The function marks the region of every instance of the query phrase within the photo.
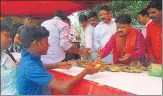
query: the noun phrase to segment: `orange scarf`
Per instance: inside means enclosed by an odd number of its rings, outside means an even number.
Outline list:
[[[126,55],[124,54],[129,54],[134,51],[136,46],[135,47],[136,39],[136,32],[137,30],[133,28],[132,27],[129,31],[128,35],[127,36],[126,41],[124,37],[120,37],[120,36],[117,32],[116,35],[117,33],[116,40],[116,45],[113,52],[114,52],[113,57],[114,64],[115,63],[117,63],[118,59],[122,58],[122,56]],[[125,64],[128,62],[123,62]]]

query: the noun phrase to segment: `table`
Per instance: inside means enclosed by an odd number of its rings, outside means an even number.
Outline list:
[[[145,71],[142,73],[132,73],[118,72],[114,72],[106,71],[104,72],[100,72],[93,75],[87,75],[77,86],[70,94],[75,94],[77,95],[82,94],[86,94],[90,95],[95,94],[128,94],[145,95],[162,95],[162,77],[156,77],[148,76],[148,72],[146,71]],[[83,68],[74,66],[69,70],[57,69],[49,70],[47,71],[55,75],[56,78],[63,80],[71,78],[73,76],[75,76],[80,73],[83,69]],[[21,57],[21,53],[12,53],[15,58],[19,61]],[[54,90],[51,91],[55,94],[62,94]],[[80,88],[85,88],[83,89]],[[99,90],[101,91],[98,91]]]
[[[127,94],[146,95],[161,95],[162,93],[162,77],[156,77],[148,76],[148,72],[146,71],[145,71],[142,73],[132,73],[118,72],[114,72],[107,71],[103,72],[100,72],[93,75],[87,75],[72,92],[69,93],[74,95],[78,94],[79,96],[79,94],[96,95],[117,94],[115,95],[120,94],[126,95]],[[70,70],[56,69],[55,69],[47,71],[55,75],[56,78],[63,80],[71,78],[73,76],[75,76],[83,70],[83,68],[73,66]],[[55,90],[51,89],[54,94],[61,94]],[[83,88],[85,89],[80,89]]]

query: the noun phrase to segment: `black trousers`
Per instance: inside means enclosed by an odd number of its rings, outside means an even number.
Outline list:
[[[75,60],[76,59],[80,59],[81,58],[80,55],[70,52],[66,52],[65,59],[62,61],[66,61],[74,59]],[[73,42],[73,44],[74,44],[78,47],[76,48],[80,48],[80,43],[78,42]]]

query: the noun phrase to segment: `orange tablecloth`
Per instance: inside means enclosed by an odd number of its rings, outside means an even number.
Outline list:
[[[101,85],[98,83],[91,81],[83,79],[76,87],[74,90],[71,90],[73,91],[68,94],[75,95],[112,95],[110,94],[115,95],[135,95],[128,92],[117,89],[109,86]],[[55,76],[55,78],[62,80],[65,80],[70,78],[73,76],[64,73],[58,72],[54,70],[49,70],[47,71]],[[62,93],[57,91],[53,89],[51,90],[53,94],[58,95],[62,94]]]

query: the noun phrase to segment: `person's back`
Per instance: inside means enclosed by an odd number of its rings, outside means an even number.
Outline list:
[[[79,42],[80,37],[78,32],[76,28],[74,26],[70,26],[70,32],[69,36],[70,42],[74,43],[75,42]]]
[[[62,43],[66,43],[69,42],[69,38],[64,36],[65,33],[66,35],[67,33],[67,37],[68,35],[69,33],[69,26],[58,17],[54,17],[54,18],[43,22],[41,25],[42,26],[43,26],[48,30],[50,34],[48,38],[49,39],[48,43],[50,44],[48,51],[49,52],[45,55],[42,55],[41,58],[42,62],[46,64],[49,64],[58,62],[62,61],[65,57],[65,53],[64,50],[66,50],[61,47],[66,47],[65,45],[61,45]],[[68,39],[66,40],[68,41],[60,41],[64,38],[66,38]],[[71,46],[69,44],[69,43],[68,43],[67,47]],[[67,31],[62,30],[64,29]],[[63,35],[63,33],[64,31],[64,33]]]

